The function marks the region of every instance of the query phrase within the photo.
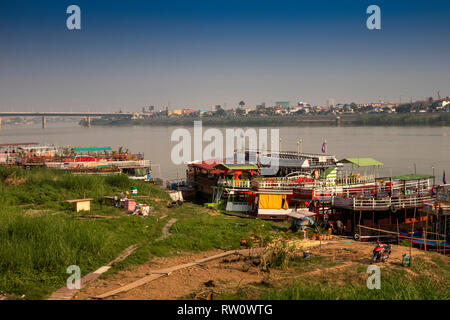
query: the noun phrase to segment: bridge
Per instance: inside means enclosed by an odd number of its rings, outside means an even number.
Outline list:
[[[46,117],[81,117],[86,118],[87,123],[89,128],[91,121],[91,117],[106,117],[127,118],[131,118],[135,113],[122,113],[100,112],[0,112],[0,130],[2,126],[2,117],[42,117],[42,128],[46,128]]]

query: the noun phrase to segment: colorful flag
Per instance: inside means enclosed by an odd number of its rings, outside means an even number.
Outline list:
[[[326,142],[324,142],[322,146],[322,153],[326,153]]]
[[[443,176],[443,183],[446,184],[447,184],[446,173],[445,175],[445,171],[444,169]]]

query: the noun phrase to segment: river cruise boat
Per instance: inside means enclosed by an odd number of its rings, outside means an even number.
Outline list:
[[[25,167],[30,168],[39,166],[70,171],[79,174],[107,174],[122,173],[127,174],[131,179],[148,180],[151,178],[151,162],[144,159],[144,155],[140,153],[136,154],[130,153],[122,148],[117,151],[108,146],[104,147],[60,147],[41,145],[34,143],[26,143],[22,144],[13,144],[0,146],[0,152],[6,150],[2,159],[0,155],[0,163]]]
[[[430,232],[424,232],[414,235],[410,241],[411,241],[413,245],[424,248],[425,247],[430,250],[435,250],[441,253],[446,254],[450,253],[450,184],[436,186],[436,198],[431,202],[424,203],[421,214],[430,218],[428,225]]]
[[[427,218],[421,213],[421,209],[427,204],[431,203],[435,200],[432,181],[433,176],[428,175],[410,174],[398,176],[381,178],[376,178],[376,187],[370,190],[366,190],[360,193],[336,195],[332,199],[331,205],[332,211],[332,219],[342,221],[346,227],[346,231],[354,235],[357,239],[371,238],[380,236],[385,237],[389,237],[378,230],[395,230],[403,232],[410,230],[410,226],[413,222],[417,228],[421,227],[426,222]]]
[[[41,145],[36,142],[26,142],[22,143],[18,143],[0,144],[0,165],[15,165],[20,162],[30,158],[51,157],[55,156],[58,152],[57,147],[50,145]]]

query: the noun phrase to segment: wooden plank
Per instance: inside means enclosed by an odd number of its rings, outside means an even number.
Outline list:
[[[93,272],[90,273],[81,278],[81,283],[82,289],[89,283],[95,280],[99,277],[104,273],[108,271],[114,263],[124,260],[127,257],[134,252],[138,245],[132,245],[124,250],[118,257],[106,265],[101,267]],[[48,300],[70,300],[78,290],[76,289],[68,289],[66,286],[59,289],[53,293],[48,297]]]
[[[153,271],[154,273],[140,279],[136,281],[114,290],[105,293],[100,295],[94,297],[98,299],[103,299],[120,293],[128,291],[160,278],[164,276],[168,276],[171,272],[182,269],[198,265],[217,259],[231,255],[236,254],[242,254],[245,252],[250,252],[251,249],[245,249],[243,250],[234,250],[228,251],[215,255],[202,259],[192,262],[179,265],[172,267],[167,268]],[[252,250],[255,251],[255,249]]]

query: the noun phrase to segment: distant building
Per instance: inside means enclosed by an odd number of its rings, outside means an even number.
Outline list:
[[[290,107],[290,102],[288,101],[279,101],[275,103],[275,107],[280,107],[284,109],[289,109]]]
[[[327,100],[327,104],[329,108],[331,108],[335,106],[335,102],[333,98],[332,100],[331,98]]]
[[[183,110],[179,109],[177,110],[169,110],[168,113],[169,116],[173,116],[175,115],[179,116],[183,114]]]
[[[281,107],[283,106],[279,106],[275,108],[275,113],[278,114],[286,114],[288,113],[288,109],[286,108]]]
[[[195,112],[195,110],[191,109],[183,109],[183,115],[194,114]]]

